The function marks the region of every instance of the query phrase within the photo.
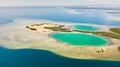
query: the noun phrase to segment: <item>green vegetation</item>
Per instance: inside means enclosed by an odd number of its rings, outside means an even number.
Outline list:
[[[67,28],[64,28],[64,26],[62,25],[57,27],[44,27],[45,29],[49,29],[53,31],[60,31],[60,32],[81,32],[81,33],[91,33],[95,35],[99,35],[99,36],[107,36],[107,37],[116,38],[116,39],[120,39],[120,28],[110,28],[110,31],[112,31],[112,32],[90,32],[90,31],[71,30]],[[36,28],[30,28],[29,26],[26,26],[26,28],[30,29],[30,30],[37,30]],[[37,24],[38,25],[38,24]],[[113,33],[112,33],[113,32]]]
[[[32,30],[38,30],[35,28],[29,28]]]
[[[57,31],[66,32],[72,32],[72,31],[66,28],[58,27],[44,27],[45,29],[49,29],[53,31]]]
[[[100,53],[106,52],[102,49],[95,52]]]
[[[111,31],[116,33],[120,34],[120,28],[110,28]]]
[[[73,32],[77,32],[88,33],[94,33],[89,31],[84,31],[76,30],[72,30]]]
[[[118,34],[113,33],[109,32],[93,32],[93,34],[101,36],[107,36],[113,38],[120,39],[120,35]]]
[[[31,28],[28,26],[26,26],[26,28]]]
[[[31,30],[38,30],[35,28],[31,28],[28,26],[25,27]]]
[[[71,30],[66,28],[58,27],[44,27],[47,29],[51,29],[49,30],[55,31],[68,32],[76,32],[87,33],[91,33],[95,35],[104,36],[110,37],[113,38],[120,39],[120,34],[118,34],[110,32],[93,32],[85,31],[75,30]],[[119,32],[120,28],[118,29],[119,28],[110,28],[113,30],[117,32],[117,33],[120,32],[120,30]]]
[[[107,36],[113,38],[120,39],[120,34],[117,34],[109,32],[94,32],[84,31],[76,30],[72,30],[75,32],[79,32],[86,33],[90,33],[101,36]]]
[[[118,48],[118,51],[120,51],[120,45]]]

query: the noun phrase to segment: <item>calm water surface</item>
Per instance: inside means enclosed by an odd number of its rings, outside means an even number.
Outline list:
[[[82,34],[70,33],[53,33],[55,34],[51,34],[51,37],[61,42],[67,43],[71,45],[78,46],[104,46],[110,43],[104,38],[97,36],[90,35],[86,34]]]
[[[0,7],[0,23],[5,23],[4,21],[9,20],[7,21],[11,20],[20,18],[24,18],[39,19],[44,19],[57,21],[72,22],[82,23],[86,24],[84,23],[98,24],[111,25],[120,26],[120,18],[119,20],[120,15],[119,13],[117,14],[112,14],[107,12],[117,12],[120,10],[105,10],[89,9],[73,9],[61,7],[18,7],[20,8],[15,7],[11,7],[7,8],[8,7],[4,8],[6,7]],[[9,22],[5,22],[7,23]]]
[[[48,51],[38,50],[27,49],[17,50],[12,50],[0,47],[0,67],[120,67],[120,62],[106,61],[90,60],[81,60],[73,59],[62,57]]]
[[[92,26],[80,25],[74,25],[73,28],[77,30],[88,31],[96,31],[100,30],[100,28]]]

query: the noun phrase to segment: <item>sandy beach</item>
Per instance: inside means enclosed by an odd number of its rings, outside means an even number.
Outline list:
[[[110,39],[112,43],[111,45],[97,47],[93,46],[84,46],[86,47],[81,46],[77,46],[69,45],[66,43],[59,42],[56,40],[50,37],[49,34],[54,33],[55,33],[55,31],[47,30],[49,29],[44,29],[44,27],[54,26],[56,25],[44,25],[40,27],[35,27],[33,28],[37,28],[40,30],[33,31],[26,28],[26,26],[29,26],[33,24],[50,23],[61,25],[65,25],[65,27],[70,27],[71,25],[75,25],[78,23],[74,23],[70,24],[71,23],[58,22],[46,20],[35,20],[25,19],[23,20],[15,20],[14,22],[6,24],[0,26],[0,46],[11,49],[26,49],[24,48],[30,49],[34,49],[47,50],[55,53],[59,55],[72,58],[81,59],[89,59],[106,60],[114,60],[119,61],[120,59],[120,51],[117,50],[118,46],[120,46],[120,40],[114,38],[110,38]],[[103,31],[112,32],[109,29],[110,27],[103,25],[88,24],[88,25],[95,26],[100,28],[102,29],[98,31]],[[100,50],[104,50],[104,52],[97,53],[97,51],[102,51]]]

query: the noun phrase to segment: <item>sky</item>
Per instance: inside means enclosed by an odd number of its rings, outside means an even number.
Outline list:
[[[104,5],[115,6],[119,6],[120,2],[120,0],[0,0],[0,6],[73,6],[88,5]]]

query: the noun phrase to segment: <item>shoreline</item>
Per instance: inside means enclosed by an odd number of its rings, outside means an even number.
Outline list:
[[[79,60],[88,60],[97,61],[101,61],[114,62],[120,62],[120,60],[114,60],[102,59],[96,59],[92,58],[94,59],[90,58],[78,58],[66,56],[62,55],[50,50],[45,49],[41,49],[29,48],[22,48],[14,49],[2,47],[2,48],[12,50],[22,50],[26,49],[30,50],[28,49],[32,50],[36,50],[40,51],[38,50],[43,51],[47,51],[52,53],[58,56],[70,59]]]
[[[71,32],[54,32],[56,33],[52,33],[48,34],[49,37],[55,39],[51,36],[54,34],[59,33],[67,33],[80,34],[84,34],[97,37],[102,39],[106,41],[107,41],[107,43],[101,46],[108,46],[106,45],[110,46],[109,45],[114,43],[110,40],[110,37],[108,40],[108,38],[104,36],[100,36],[91,34],[83,33]],[[89,45],[84,46],[80,45],[73,45],[66,42],[62,42],[58,40],[54,39],[58,42],[63,43],[67,43],[68,45],[75,46],[80,47],[78,46],[83,47],[89,47],[91,45],[87,46]],[[102,47],[100,46],[93,46],[96,47]]]

